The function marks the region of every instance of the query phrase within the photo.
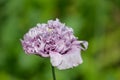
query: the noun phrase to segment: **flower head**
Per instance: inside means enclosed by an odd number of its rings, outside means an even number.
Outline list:
[[[34,54],[38,55],[42,57],[50,57],[50,60],[53,66],[54,66],[61,70],[64,69],[66,69],[74,67],[82,63],[81,52],[81,50],[86,50],[88,45],[88,42],[84,41],[78,41],[76,37],[73,34],[73,29],[71,28],[69,28],[63,24],[57,19],[55,21],[51,20],[49,20],[47,24],[37,24],[37,26],[29,30],[28,33],[25,34],[23,40],[21,40],[24,51],[28,54]]]

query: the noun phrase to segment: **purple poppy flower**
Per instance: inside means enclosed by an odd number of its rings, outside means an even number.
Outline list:
[[[73,29],[71,28],[69,28],[63,24],[57,19],[55,21],[51,20],[49,20],[47,24],[37,24],[37,26],[29,30],[28,33],[25,34],[23,40],[21,40],[24,51],[28,54],[34,54],[38,55],[42,57],[50,57],[51,64],[61,70],[63,69],[67,69],[77,66],[83,62],[81,56],[81,50],[86,50],[88,46],[88,42],[86,41],[78,41],[76,37],[73,34]]]

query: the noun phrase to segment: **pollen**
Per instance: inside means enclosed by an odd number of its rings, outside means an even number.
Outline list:
[[[52,32],[54,30],[47,27],[46,29],[48,32]]]

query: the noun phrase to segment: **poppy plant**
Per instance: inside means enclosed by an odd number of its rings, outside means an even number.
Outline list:
[[[21,41],[23,48],[27,55],[28,54],[33,54],[38,55],[42,57],[49,57],[50,59],[50,61],[53,67],[57,67],[60,71],[61,70],[72,68],[77,66],[83,62],[82,58],[81,57],[81,52],[82,50],[86,50],[88,46],[88,42],[86,41],[79,41],[77,37],[75,37],[73,33],[73,29],[68,27],[64,24],[59,21],[59,19],[55,19],[57,20],[49,20],[48,23],[41,24],[37,24],[36,27],[31,28],[24,36],[24,37]]]

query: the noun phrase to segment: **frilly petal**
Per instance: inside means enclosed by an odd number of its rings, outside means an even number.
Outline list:
[[[61,64],[56,67],[61,70],[72,68],[76,66],[77,66],[83,62],[80,54],[80,49],[75,46],[76,47],[71,48],[73,49],[71,50],[66,54],[62,55],[62,60]]]
[[[86,41],[79,41],[81,45],[82,50],[86,50],[88,47],[88,42]],[[82,46],[83,44],[83,48]]]
[[[50,59],[52,66],[57,66],[61,64],[62,60],[62,55],[56,52],[54,52],[50,51],[49,56],[50,54]]]
[[[71,44],[76,45],[80,44],[80,48],[83,50],[86,50],[88,47],[88,42],[86,41],[75,41]]]

